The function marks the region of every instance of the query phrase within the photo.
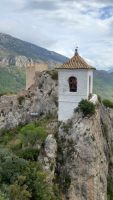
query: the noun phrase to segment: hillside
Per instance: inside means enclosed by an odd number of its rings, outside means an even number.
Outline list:
[[[63,62],[67,59],[66,57],[52,51],[50,51],[41,47],[35,45],[28,42],[26,42],[11,36],[7,34],[0,33],[0,57],[12,56],[23,55],[21,56],[26,56],[27,58],[31,58],[37,60],[46,61],[50,61],[62,63]]]
[[[100,96],[104,99],[106,98],[112,100],[113,102],[113,73],[109,73],[105,71],[100,70],[100,71],[98,70],[94,72],[94,92]]]
[[[24,89],[26,84],[25,81],[26,83],[25,78],[25,69],[23,68],[16,67],[16,68],[13,66],[9,66],[11,67],[0,68],[0,93],[3,94],[12,93],[16,93],[20,90]]]
[[[64,62],[67,58],[66,57],[56,53],[35,45],[28,42],[26,42],[11,36],[7,34],[0,33],[0,93],[17,92],[20,90],[25,88],[25,67],[31,60],[35,60],[37,62],[47,62],[50,66],[50,67],[56,64],[56,63],[60,63]]]

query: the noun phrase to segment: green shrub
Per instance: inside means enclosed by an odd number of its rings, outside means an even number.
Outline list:
[[[28,187],[25,182],[26,181],[26,177],[24,176],[19,176],[15,182],[9,186],[9,196],[10,200],[29,200],[31,197],[31,193],[28,191]]]
[[[52,195],[53,197],[52,192],[52,187],[48,184],[47,177],[46,173],[42,172],[38,172],[37,177],[36,183],[37,191],[38,191],[36,195],[37,199],[44,200],[53,200]]]
[[[38,161],[37,160],[39,154],[39,150],[37,149],[29,148],[25,148],[27,149],[21,149],[18,153],[17,151],[17,155],[21,158],[22,158],[26,160],[34,161]]]
[[[91,102],[85,99],[84,101],[84,99],[82,100],[81,101],[78,106],[82,112],[83,112],[84,116],[89,115],[93,115],[95,112],[95,105]]]
[[[30,124],[29,124],[25,126],[20,130],[20,134],[23,144],[26,146],[32,145],[32,146],[36,144],[38,143],[36,142],[40,143],[44,142],[44,141],[47,136],[47,134],[44,128],[40,126],[36,127],[38,126],[34,126],[36,125],[32,123]]]
[[[113,200],[113,178],[112,177],[108,177],[107,184],[107,199],[109,200]]]
[[[16,180],[16,179],[20,174],[24,172],[26,165],[27,167],[27,162],[23,159],[19,158],[13,154],[9,151],[5,149],[0,148],[0,180],[1,184],[3,182],[7,184],[9,184]]]
[[[0,191],[0,200],[8,200],[8,198],[6,198],[5,194]]]
[[[107,99],[105,99],[101,102],[103,102],[104,106],[111,108],[113,108],[113,102]]]
[[[22,142],[19,138],[16,138],[12,139],[12,140],[8,142],[7,147],[13,151],[14,153],[21,149],[22,147]]]
[[[26,178],[27,176],[26,183],[30,189],[30,190],[32,193],[32,198],[30,199],[37,200],[57,200],[59,199],[55,199],[54,196],[53,189],[51,183],[49,183],[48,178],[48,174],[44,172],[41,168],[40,164],[37,161],[36,165],[35,163],[30,163],[30,164],[26,170],[25,173]]]

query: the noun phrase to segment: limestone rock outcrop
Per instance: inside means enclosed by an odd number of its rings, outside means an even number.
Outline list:
[[[37,73],[35,85],[33,85],[33,87],[27,91],[23,91],[19,93],[16,95],[4,95],[0,97],[0,129],[12,128],[20,124],[23,124],[29,122],[33,120],[33,121],[43,115],[47,115],[52,114],[56,115],[57,111],[57,81],[53,80],[51,76],[47,73],[46,72],[38,74]]]
[[[25,67],[30,63],[32,62],[32,59],[28,59],[27,57],[23,56],[8,56],[6,57],[0,58],[0,67],[5,67],[10,66],[8,67],[13,66],[18,67],[22,68],[20,67]]]
[[[72,120],[71,120],[66,124],[61,124],[59,131],[58,138],[57,143],[58,141],[58,146],[57,165],[59,169],[59,177],[58,181],[63,193],[62,199],[77,200],[107,200],[107,182],[109,167],[109,163],[111,163],[110,159],[113,145],[113,130],[111,115],[112,117],[113,111],[109,111],[102,106],[99,106],[96,111],[96,114],[90,117],[83,117],[81,112],[76,112]]]
[[[38,159],[42,164],[44,169],[45,170],[50,172],[48,173],[52,173],[53,176],[52,176],[54,179],[54,172],[56,163],[57,149],[57,144],[56,140],[53,136],[52,134],[49,134],[45,141],[44,152],[42,155],[41,153]]]

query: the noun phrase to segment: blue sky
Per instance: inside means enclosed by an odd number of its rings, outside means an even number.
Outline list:
[[[107,69],[113,66],[113,0],[63,0],[0,0],[0,32],[7,33],[19,38],[33,43],[43,47],[60,53],[69,57],[73,56],[76,45],[79,46],[79,51],[80,55],[84,57],[87,61],[99,69]]]

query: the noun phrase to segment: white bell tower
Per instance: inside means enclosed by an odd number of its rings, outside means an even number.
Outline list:
[[[58,110],[58,120],[61,121],[65,121],[70,118],[72,117],[74,110],[78,105],[79,102],[83,99],[88,99],[91,94],[92,94],[93,90],[93,70],[96,68],[94,68],[85,62],[83,58],[80,57],[78,53],[78,49],[76,47],[75,51],[75,55],[69,60],[58,68],[58,86],[59,84],[58,98],[59,103]]]

